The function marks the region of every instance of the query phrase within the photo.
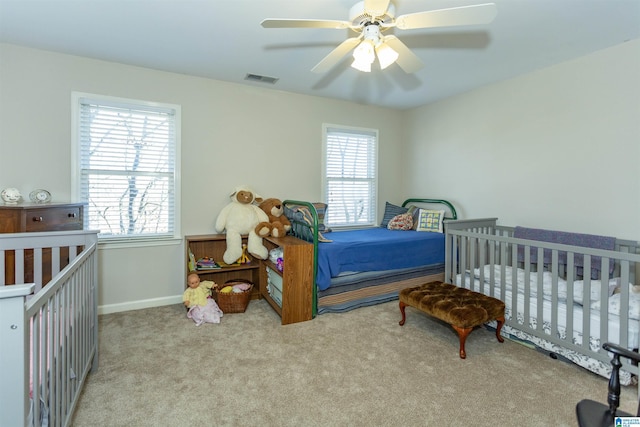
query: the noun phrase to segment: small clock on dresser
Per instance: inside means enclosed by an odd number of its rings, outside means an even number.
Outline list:
[[[51,195],[49,191],[42,189],[36,189],[38,190],[33,190],[29,195],[30,200],[34,203],[47,203],[51,201]]]

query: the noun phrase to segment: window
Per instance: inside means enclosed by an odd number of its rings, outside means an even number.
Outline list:
[[[324,139],[323,196],[328,205],[326,217],[326,223],[333,227],[348,226],[367,226],[374,225],[376,221],[377,177],[377,143],[378,135],[376,130],[339,127],[325,124],[323,128]]]
[[[177,182],[179,162],[180,106],[75,93],[73,97],[73,191],[77,198],[86,204],[84,214],[85,228],[100,230],[99,237],[102,241],[173,238],[179,236],[178,224],[179,198]]]

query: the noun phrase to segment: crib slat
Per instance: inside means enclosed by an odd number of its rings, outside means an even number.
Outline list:
[[[567,328],[567,341],[573,343],[575,338],[574,331],[574,291],[573,287],[575,286],[574,282],[575,280],[574,271],[574,253],[568,251],[567,256],[567,275],[566,279],[567,283]]]
[[[605,312],[608,312],[609,298],[608,292],[609,288],[609,259],[605,257],[601,259],[602,270],[600,295],[601,307],[606,306]],[[609,342],[609,332],[608,323],[600,322],[600,330],[599,334],[601,343]],[[626,338],[626,334],[620,334],[620,337],[613,337],[619,340],[619,344],[626,347],[627,343]],[[628,310],[622,310],[621,306],[621,313],[628,313]],[[622,318],[627,317],[622,315],[620,319],[622,324]],[[622,332],[628,330],[620,328]],[[600,316],[602,316],[603,310],[600,311]],[[623,301],[623,307],[624,305],[624,299]],[[628,295],[626,299],[628,300]]]
[[[36,285],[34,292],[36,293],[41,290],[43,285],[42,281],[43,273],[43,261],[42,248],[35,248],[33,251],[33,279]]]
[[[584,282],[583,303],[583,311],[584,315],[582,317],[582,347],[587,351],[589,351],[589,337],[591,337],[591,330],[590,326],[591,314],[591,306],[590,302],[591,288],[591,278],[590,274],[585,274],[583,282]],[[591,258],[587,255],[584,259],[584,271],[587,272],[591,270]],[[605,313],[605,319],[608,317]]]
[[[557,335],[558,331],[558,309],[557,286],[552,288],[551,303],[552,308],[551,312],[550,327],[550,335]],[[539,305],[544,305],[544,298],[543,281],[545,268],[542,255],[538,255],[538,262],[537,273],[538,285]],[[558,250],[554,249],[552,252],[552,258],[551,269],[556,275],[555,280],[557,283],[558,261]]]
[[[14,276],[16,284],[24,284],[24,249],[18,249],[14,251],[14,270],[15,274]]]
[[[6,270],[5,261],[5,252],[4,250],[0,250],[0,272],[4,272],[8,270]],[[0,275],[0,286],[4,286],[5,284],[5,274],[1,274],[3,275]]]

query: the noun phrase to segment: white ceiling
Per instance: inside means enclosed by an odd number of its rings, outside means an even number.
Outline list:
[[[348,20],[348,11],[358,0],[44,0],[0,0],[0,41],[25,46],[184,74],[311,95],[334,98],[401,109],[422,105],[485,85],[578,57],[640,37],[640,0],[493,0],[498,10],[496,19],[489,25],[415,30],[392,30],[426,65],[416,74],[406,74],[395,64],[384,70],[374,69],[370,74],[351,69],[348,57],[326,74],[318,75],[309,70],[345,39],[354,35],[346,30],[324,29],[263,29],[259,23],[265,18],[304,18]],[[492,0],[394,0],[397,15],[437,9],[485,3]],[[247,73],[279,78],[274,85],[244,80]]]

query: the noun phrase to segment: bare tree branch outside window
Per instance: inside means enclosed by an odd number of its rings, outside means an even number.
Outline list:
[[[81,156],[83,192],[88,203],[87,216],[89,229],[100,229],[101,237],[165,235],[172,233],[174,169],[173,161],[174,116],[165,112],[96,104],[86,104],[81,107],[81,142],[86,149]]]

